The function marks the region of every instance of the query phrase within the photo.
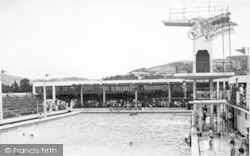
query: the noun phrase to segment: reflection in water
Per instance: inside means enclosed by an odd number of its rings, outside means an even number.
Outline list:
[[[184,138],[188,136],[190,126],[188,122],[189,118],[185,116],[174,116],[170,114],[138,114],[134,116],[130,116],[127,114],[81,114],[81,115],[60,119],[44,123],[34,124],[35,125],[20,128],[6,132],[0,133],[0,143],[30,144],[64,144],[64,156],[73,155],[141,155],[170,155],[177,156],[175,155],[186,156],[191,155],[190,148],[184,142]]]

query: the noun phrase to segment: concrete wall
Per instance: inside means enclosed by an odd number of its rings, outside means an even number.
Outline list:
[[[41,100],[30,94],[25,94],[27,95],[22,94],[18,95],[12,94],[9,95],[3,95],[3,115],[5,119],[7,118],[21,116],[29,114],[35,114],[37,111],[37,102],[41,104]],[[43,107],[39,107],[39,111],[41,108]]]
[[[240,133],[244,135],[248,134],[247,133],[247,132],[246,128],[249,127],[249,114],[247,114],[247,121],[245,117],[246,113],[240,110],[238,110],[237,111],[237,128]],[[239,116],[239,111],[240,111],[240,115]]]

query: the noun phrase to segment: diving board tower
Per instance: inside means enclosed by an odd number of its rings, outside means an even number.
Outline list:
[[[222,109],[222,105],[226,103],[225,97],[218,96],[217,92],[219,87],[218,82],[216,88],[218,89],[214,88],[214,84],[213,80],[223,78],[228,78],[234,76],[234,72],[230,72],[233,70],[225,70],[223,61],[223,69],[218,70],[217,66],[213,62],[213,52],[215,52],[213,45],[214,40],[229,34],[233,31],[236,24],[230,21],[230,15],[231,13],[227,10],[224,14],[221,6],[208,6],[210,7],[192,8],[184,8],[175,12],[171,8],[170,13],[170,18],[167,20],[163,20],[164,26],[179,27],[191,27],[188,33],[188,37],[193,41],[193,62],[192,73],[175,73],[173,76],[177,78],[189,80],[193,80],[193,101],[188,102],[193,105],[193,119],[192,126],[197,127],[198,132],[202,132],[203,127],[202,118],[202,108],[205,104],[209,108],[207,113],[209,113],[210,120],[209,121],[209,125],[214,131],[221,132],[220,126],[215,126],[215,120],[217,123],[221,123],[220,114]],[[205,81],[209,83],[208,91],[204,94],[199,92],[196,87],[198,82],[203,82]],[[203,16],[205,11],[208,15],[202,18],[199,14],[203,9]],[[214,116],[214,108],[215,104],[217,108],[217,117]],[[174,19],[172,15],[180,15],[183,17]],[[223,84],[224,92],[225,90],[225,81]],[[210,15],[213,13],[213,16]]]

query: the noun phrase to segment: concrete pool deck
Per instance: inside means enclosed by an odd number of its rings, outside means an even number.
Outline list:
[[[183,115],[191,115],[192,111],[193,110],[188,110],[185,108],[144,108],[140,110],[138,109],[133,109],[129,110],[125,109],[118,109],[120,110],[115,109],[105,108],[79,108],[72,110],[75,111],[82,113],[179,113]]]
[[[12,118],[8,119],[2,120],[0,126],[0,132],[3,131],[8,130],[13,128],[17,128],[23,126],[34,124],[38,123],[43,122],[49,121],[57,119],[64,117],[66,117],[79,114],[79,112],[73,112],[63,111],[60,111],[56,112],[52,112],[47,114],[49,115],[45,118],[39,118],[39,115],[35,114],[34,115],[30,115],[19,117]]]
[[[213,144],[213,145],[212,149],[209,149],[209,142],[208,131],[203,131],[202,133],[202,137],[198,137],[199,155],[200,156],[229,156],[230,154],[230,148],[231,150],[230,143],[229,129],[228,125],[226,125],[225,121],[223,121],[218,125],[217,123],[217,126],[220,126],[222,131],[221,132],[221,137],[218,137],[218,135],[214,135]],[[240,148],[242,138],[243,137],[239,136],[235,138],[235,144],[236,156],[238,152],[239,147]],[[206,121],[206,125],[209,125],[209,116]],[[214,117],[214,121],[215,123],[215,119]],[[246,148],[244,147],[243,147],[244,149]],[[244,156],[246,156],[245,154]]]
[[[230,138],[228,134],[224,135],[223,134],[220,138],[216,137],[213,140],[213,148],[211,149],[209,149],[209,141],[208,136],[200,137],[199,140],[200,152],[200,156],[229,156],[230,154]],[[241,142],[239,138],[236,138],[235,141],[235,145],[236,153],[237,153],[239,148],[241,144]]]
[[[0,126],[3,125],[9,124],[11,123],[15,123],[17,122],[29,120],[39,118],[40,116],[40,114],[32,114],[30,115],[20,116],[18,117],[8,118],[0,121]],[[56,115],[63,114],[68,112],[68,110],[61,110],[59,111],[51,112],[47,113],[47,116],[51,116]]]

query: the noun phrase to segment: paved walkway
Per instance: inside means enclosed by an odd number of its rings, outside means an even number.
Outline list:
[[[200,137],[199,144],[200,146],[201,156],[230,156],[230,139],[228,135],[222,135],[220,138],[216,137],[213,140],[213,148],[211,149],[209,149],[209,140],[208,136],[206,136]],[[235,140],[235,146],[237,152],[240,145],[241,145],[241,141],[237,138]]]
[[[206,131],[202,133],[202,137],[199,137],[199,144],[200,152],[200,156],[230,156],[230,149],[231,149],[230,145],[230,141],[229,132],[228,134],[229,129],[227,125],[226,126],[224,121],[223,121],[218,125],[215,119],[214,121],[215,125],[215,129],[218,126],[220,126],[221,131],[222,130],[220,139],[217,134],[216,136],[215,134],[213,141],[213,145],[212,149],[209,149],[209,139],[208,135],[209,123],[208,125],[210,118],[209,120],[209,116],[206,121],[206,125],[205,127]],[[236,156],[238,153],[238,149],[240,148],[241,142],[240,138],[236,138],[235,141]],[[243,148],[245,148],[244,146]]]

